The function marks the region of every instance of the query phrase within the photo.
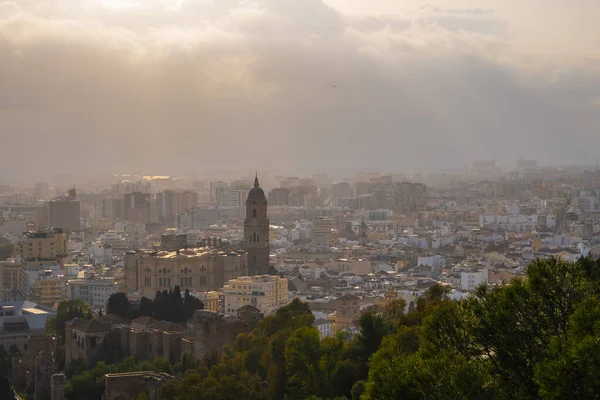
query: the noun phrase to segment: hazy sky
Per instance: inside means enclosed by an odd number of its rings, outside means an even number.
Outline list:
[[[271,0],[249,1],[213,0],[0,0],[0,177],[15,178],[66,172],[88,173],[134,171],[156,174],[220,168],[324,168],[365,167],[389,171],[442,168],[469,164],[472,159],[492,158],[510,164],[519,157],[537,158],[542,163],[600,163],[600,0],[434,0]]]

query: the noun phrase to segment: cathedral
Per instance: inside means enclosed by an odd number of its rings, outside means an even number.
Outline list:
[[[258,177],[256,175],[254,186],[249,192],[246,202],[246,217],[244,223],[244,241],[243,246],[248,255],[248,275],[263,275],[268,273],[269,267],[269,221],[267,215],[267,199],[263,190],[259,185]]]

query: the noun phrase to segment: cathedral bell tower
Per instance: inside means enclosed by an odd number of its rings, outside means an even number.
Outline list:
[[[244,223],[244,241],[243,245],[244,249],[248,254],[248,275],[260,275],[267,274],[269,269],[269,221],[267,215],[267,200],[263,189],[259,187],[258,177],[256,175],[254,186],[249,192],[246,202],[246,217]]]

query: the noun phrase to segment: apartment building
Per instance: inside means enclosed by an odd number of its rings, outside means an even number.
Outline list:
[[[70,190],[68,195],[64,194],[60,195],[48,202],[48,226],[55,228],[63,229],[68,232],[75,231],[79,231],[81,228],[81,203],[76,198],[75,190]]]
[[[23,269],[23,264],[21,259],[9,259],[4,261],[0,261],[0,301],[15,301],[22,300],[21,284]]]
[[[502,230],[512,232],[530,232],[536,229],[538,220],[537,215],[494,215],[482,214],[479,218],[479,223],[480,227],[492,230]]]
[[[50,270],[39,273],[38,278],[33,280],[30,285],[30,292],[26,294],[26,298],[29,298],[38,303],[45,306],[52,307],[56,305],[59,302],[66,299],[66,280],[64,276],[60,275],[56,275]]]
[[[24,237],[20,245],[21,258],[28,264],[28,268],[35,269],[40,265],[35,263],[41,261],[55,260],[68,254],[67,247],[67,237],[60,228],[50,232],[28,232],[24,233]]]
[[[92,278],[90,279],[77,279],[69,280],[66,285],[66,294],[68,299],[79,299],[83,301],[91,307],[100,307],[104,310],[106,310],[108,301],[111,295],[118,292],[118,284],[113,278]]]
[[[318,218],[313,221],[312,237],[312,241],[316,244],[326,244],[330,243],[331,239],[331,235],[332,223],[331,219],[327,218]]]
[[[234,314],[239,309],[244,306],[249,305],[256,308],[266,315],[274,311],[288,303],[288,280],[278,276],[262,275],[256,276],[245,276],[230,280],[223,288],[224,301],[226,314]]]

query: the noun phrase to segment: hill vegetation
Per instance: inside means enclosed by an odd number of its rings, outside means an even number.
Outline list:
[[[239,335],[234,344],[226,348],[220,358],[199,367],[187,358],[174,366],[166,366],[162,361],[154,368],[173,372],[177,377],[161,389],[161,398],[176,400],[207,399],[211,400],[240,399],[274,400],[363,399],[584,399],[595,398],[600,391],[600,264],[589,256],[573,263],[556,259],[538,260],[529,265],[526,279],[491,287],[479,287],[467,300],[451,301],[444,286],[434,285],[418,300],[414,311],[404,315],[404,302],[398,300],[388,305],[382,313],[365,313],[360,320],[360,332],[351,338],[342,333],[323,339],[312,325],[314,318],[306,304],[296,300],[261,322],[253,332]],[[72,394],[85,392],[85,384],[73,389]],[[135,368],[135,363],[129,360],[126,368]]]

